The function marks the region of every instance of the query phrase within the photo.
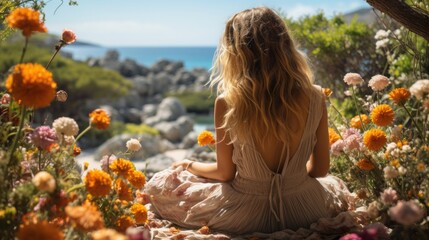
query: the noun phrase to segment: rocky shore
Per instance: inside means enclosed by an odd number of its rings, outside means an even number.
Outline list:
[[[207,88],[205,84],[209,81],[209,73],[206,69],[198,68],[189,71],[184,68],[183,62],[177,62],[166,60],[159,61],[150,67],[142,65],[131,59],[119,60],[119,53],[113,50],[107,52],[102,58],[91,58],[86,61],[89,66],[96,66],[116,71],[130,81],[131,87],[128,94],[118,99],[103,99],[91,100],[87,102],[85,109],[103,108],[109,113],[113,121],[120,121],[126,123],[145,124],[156,129],[160,134],[155,136],[148,134],[125,134],[116,136],[108,140],[97,148],[89,151],[78,158],[78,162],[89,161],[93,167],[97,167],[97,162],[105,155],[113,154],[124,151],[126,142],[132,137],[140,140],[142,147],[140,151],[130,157],[136,164],[137,168],[146,171],[149,177],[155,172],[169,167],[173,161],[189,157],[193,157],[203,161],[213,161],[216,154],[205,147],[199,147],[197,143],[198,132],[194,131],[194,122],[178,99],[171,97],[164,98],[165,93],[179,93],[187,91],[200,91]]]

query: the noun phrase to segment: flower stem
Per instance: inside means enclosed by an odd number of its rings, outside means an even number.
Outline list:
[[[51,58],[45,68],[48,69],[50,65],[58,53],[64,45],[64,44],[60,39],[60,43],[58,45],[57,44],[55,48],[56,50]]]
[[[65,192],[68,193],[69,193],[76,190],[84,187],[85,186],[82,182],[82,184],[78,184],[72,187]]]
[[[409,111],[404,104],[401,104],[401,105],[405,110],[411,119],[413,123],[417,129],[419,133],[422,138],[423,142],[426,142],[426,140],[424,136],[422,131],[418,125],[415,121],[413,117]]]
[[[13,141],[10,154],[9,157],[9,161],[8,165],[10,166],[12,162],[12,158],[17,146],[18,141],[20,137],[22,129],[24,124],[26,112],[26,108],[24,105],[22,108],[21,106],[21,111],[20,120],[17,132]]]
[[[75,142],[76,142],[87,132],[91,129],[91,125],[90,125],[84,130],[76,137]]]
[[[22,51],[19,63],[22,63],[27,49],[29,38],[30,37],[25,37],[25,43],[23,48]]]
[[[362,112],[360,110],[359,106],[358,108],[359,104],[358,106],[357,101],[356,99],[354,87],[352,87],[353,102],[354,102],[356,110],[358,110],[358,114],[357,114],[359,118],[360,124],[361,122],[362,130],[364,131],[366,130],[364,124],[362,120],[360,112],[361,114]]]

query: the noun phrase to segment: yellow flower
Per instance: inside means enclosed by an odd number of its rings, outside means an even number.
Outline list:
[[[389,93],[389,98],[397,104],[400,105],[402,105],[410,98],[411,94],[408,89],[402,88],[397,88],[393,90]]]
[[[105,196],[109,194],[111,189],[112,181],[110,175],[105,172],[101,170],[93,169],[95,170],[90,170],[87,174],[85,178],[85,185],[87,190],[91,195],[95,197],[100,196]]]
[[[130,173],[135,170],[134,164],[130,161],[122,158],[118,158],[109,166],[111,170],[120,176],[127,178]]]
[[[33,32],[47,32],[47,30],[43,23],[43,22],[40,21],[40,13],[30,8],[17,8],[9,14],[6,18],[7,24],[8,22],[9,27],[13,28],[17,28],[21,30],[22,30],[22,34],[26,37],[29,37],[32,33]]]
[[[198,137],[198,143],[200,146],[204,146],[212,144],[215,144],[215,140],[212,132],[205,130],[201,132]]]
[[[417,165],[417,170],[420,172],[424,172],[426,168],[426,166],[423,162],[419,162]]]
[[[133,219],[129,216],[123,215],[116,221],[117,229],[120,232],[124,233],[126,230],[128,228],[134,225],[134,223]]]
[[[85,172],[87,170],[89,166],[89,162],[86,162],[86,160],[83,164],[84,170]]]
[[[374,108],[371,114],[371,118],[375,125],[376,124],[378,126],[386,126],[392,124],[394,117],[394,112],[392,108],[389,105],[385,104],[381,104]]]
[[[123,180],[119,178],[119,179],[116,180],[115,185],[115,189],[117,193],[119,199],[125,201],[129,201],[133,200],[132,191],[128,186]]]
[[[19,64],[15,66],[12,73],[8,77],[6,81],[6,87],[13,97],[16,100],[22,105],[36,109],[48,106],[56,96],[56,89],[57,85],[52,78],[52,73],[45,69],[42,65],[38,64],[27,63],[25,64]]]
[[[375,167],[374,165],[370,160],[366,159],[362,159],[358,161],[356,165],[362,170],[367,171],[373,170]]]
[[[87,201],[83,205],[79,206],[66,206],[65,211],[70,220],[75,224],[78,229],[88,232],[104,228],[104,221],[102,215],[95,205],[93,205]]]
[[[28,222],[24,224],[21,225],[19,230],[17,234],[17,238],[20,240],[47,240],[45,239],[54,240],[61,240],[65,239],[63,233],[52,224],[51,224],[46,221],[43,221],[39,222]]]
[[[332,128],[328,128],[329,138],[329,144],[331,145],[337,141],[341,138],[339,134],[337,134],[335,130]]]
[[[354,117],[350,120],[350,126],[357,129],[361,129],[362,127],[362,123],[365,124],[371,123],[370,122],[370,120],[368,116],[364,114],[361,114]]]
[[[330,97],[332,93],[332,90],[329,88],[322,88],[322,91],[326,97]]]
[[[400,162],[399,159],[395,159],[391,161],[390,160],[390,165],[393,166],[397,168],[400,166]]]
[[[139,203],[135,203],[130,209],[133,214],[137,224],[143,224],[147,222],[147,210],[145,206]]]
[[[110,118],[106,111],[102,109],[97,109],[95,110],[89,114],[90,122],[91,125],[96,127],[98,129],[103,130],[108,128],[110,124]]]
[[[144,186],[146,182],[146,178],[144,174],[140,171],[136,170],[133,170],[129,175],[127,179],[135,188],[140,189]]]
[[[387,140],[385,132],[379,129],[370,129],[364,133],[363,140],[363,141],[365,145],[369,150],[376,151],[380,149],[386,144]]]

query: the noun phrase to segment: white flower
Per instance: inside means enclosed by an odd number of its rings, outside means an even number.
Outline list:
[[[429,94],[429,80],[425,79],[423,80],[419,80],[414,83],[409,89],[410,93],[420,100],[423,99],[423,98],[425,94]]]
[[[401,39],[401,30],[399,29],[397,29],[393,32],[395,36],[399,39]]]
[[[376,42],[376,49],[380,49],[381,48],[386,47],[387,43],[388,45],[389,39],[385,38],[387,39],[379,40]]]
[[[390,33],[390,30],[386,31],[381,29],[377,31],[374,37],[375,39],[379,40],[384,39],[388,37]]]
[[[139,140],[133,138],[131,139],[130,140],[126,142],[127,149],[134,152],[139,151],[141,149],[141,145],[139,141]]]
[[[116,156],[112,154],[113,155],[105,155],[101,158],[100,163],[101,167],[103,171],[107,172],[109,171],[109,167],[111,163],[117,159],[117,157]]]
[[[352,92],[348,90],[344,91],[345,96],[352,96]]]
[[[380,194],[380,201],[385,204],[393,204],[398,198],[396,190],[395,190],[390,187],[386,189]]]
[[[368,205],[367,212],[369,216],[373,219],[377,218],[379,215],[379,210],[378,205],[379,205],[377,201],[374,201],[372,202]]]
[[[393,142],[389,143],[388,143],[386,147],[386,150],[390,152],[391,151],[397,148],[397,144]]]
[[[362,78],[359,74],[355,73],[347,73],[344,77],[344,83],[345,81],[348,85],[352,85],[354,86],[362,84],[364,80]]]
[[[373,91],[379,91],[383,90],[386,86],[390,84],[390,82],[388,78],[382,75],[374,75],[370,80],[368,84],[368,86],[372,88]]]
[[[398,171],[400,175],[404,175],[407,171],[407,169],[402,166],[401,165],[398,169]]]
[[[56,182],[53,176],[49,173],[45,171],[40,171],[42,172],[38,172],[33,178],[32,181],[35,186],[40,190],[42,191],[46,191],[51,193],[55,190],[56,186]]]
[[[75,136],[78,134],[79,130],[79,128],[75,120],[71,118],[67,117],[60,117],[54,121],[52,125],[54,129],[55,129],[57,134],[68,136]]]
[[[411,147],[408,145],[403,145],[402,147],[402,151],[403,153],[407,153],[411,151]]]
[[[399,174],[398,170],[391,166],[387,166],[383,169],[384,173],[384,178],[387,179],[391,179],[396,178]]]

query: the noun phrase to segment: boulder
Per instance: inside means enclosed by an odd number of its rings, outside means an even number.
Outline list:
[[[156,116],[157,116],[163,121],[173,121],[186,114],[186,110],[185,108],[180,102],[177,98],[171,97],[166,97],[160,104],[158,108]]]
[[[194,131],[191,131],[184,137],[180,145],[179,144],[179,148],[186,149],[192,148],[197,144],[198,140],[198,133]]]
[[[152,65],[150,69],[151,72],[158,73],[164,71],[164,70],[167,66],[171,64],[171,61],[164,59],[161,60]]]
[[[145,165],[144,163],[145,168],[138,170],[145,172],[147,177],[150,178],[156,173],[160,171],[164,170],[170,167],[175,160],[171,157],[167,156],[163,154],[160,154],[153,156],[145,160]]]
[[[157,111],[158,104],[144,104],[142,108],[142,113],[141,118],[143,123],[144,121],[144,120],[148,118],[156,115]]]
[[[162,137],[172,142],[179,142],[181,139],[181,130],[178,125],[174,122],[160,122],[154,126],[160,133]]]
[[[183,62],[179,61],[177,62],[171,62],[169,65],[165,66],[164,71],[169,74],[171,75],[175,75],[179,70],[183,69],[184,65]]]
[[[125,59],[124,61],[120,63],[119,68],[119,73],[125,77],[144,76],[148,74],[149,70],[149,69],[143,66],[138,64],[136,61],[129,59]]]

